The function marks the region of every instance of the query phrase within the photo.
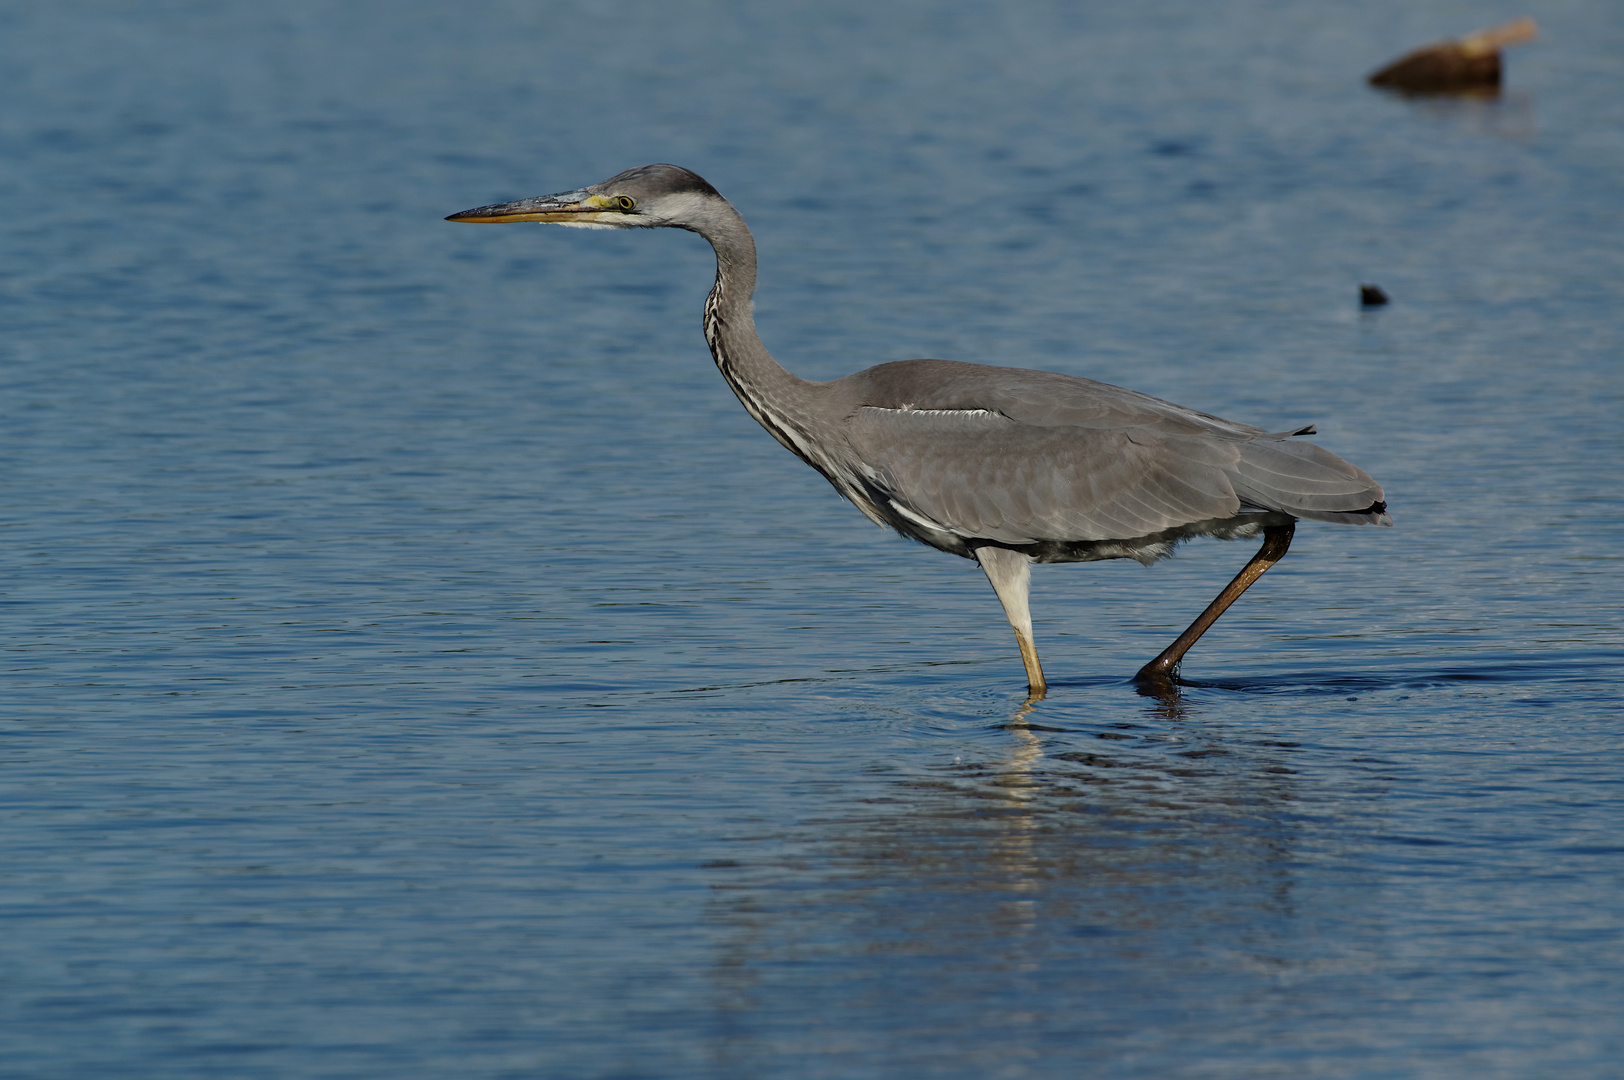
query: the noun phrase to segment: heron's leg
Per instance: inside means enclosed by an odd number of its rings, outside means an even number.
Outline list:
[[[1046,685],[1033,639],[1028,597],[1031,559],[1023,553],[999,547],[987,546],[974,549],[974,554],[987,576],[1003,606],[1009,621],[1015,631],[1029,683],[1029,700],[1042,699],[1046,693]]]
[[[1166,649],[1136,674],[1135,681],[1141,683],[1169,683],[1185,653],[1235,600],[1263,574],[1286,554],[1294,533],[1294,520],[1284,524],[1265,528],[1263,543],[1259,551],[1181,635]]]

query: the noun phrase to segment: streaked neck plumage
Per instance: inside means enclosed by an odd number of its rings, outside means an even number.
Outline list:
[[[716,365],[747,411],[780,443],[823,472],[826,464],[814,450],[818,443],[812,436],[816,418],[810,408],[819,386],[787,371],[768,353],[754,325],[752,299],[758,264],[753,239],[740,214],[725,200],[710,201],[703,219],[683,226],[699,233],[713,245],[717,259],[717,278],[704,307],[704,333]]]

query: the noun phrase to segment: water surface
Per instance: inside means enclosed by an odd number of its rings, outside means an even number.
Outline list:
[[[4,565],[0,825],[0,1051],[19,1076],[308,1077],[1610,1077],[1624,1054],[1622,504],[1610,476],[1620,455],[1624,18],[1595,0],[1541,10],[1542,41],[1512,54],[1499,101],[1411,101],[1367,90],[1363,74],[1417,43],[1490,21],[1461,5],[1204,5],[744,5],[122,4],[73,0],[0,14],[0,174],[13,195],[0,268],[0,518]],[[877,531],[753,424],[712,369],[697,325],[713,262],[694,235],[450,226],[439,219],[469,206],[570,188],[658,159],[698,170],[741,207],[762,249],[758,323],[780,360],[812,379],[917,355],[1045,367],[1118,383],[1275,430],[1302,425],[1387,485],[1395,529],[1303,526],[1291,553],[1191,653],[1177,701],[1140,697],[1125,678],[1171,639],[1249,554],[1244,545],[1196,544],[1168,564],[1038,567],[1033,604],[1052,694],[1028,710],[1014,640],[977,568]],[[1379,282],[1394,303],[1361,312],[1358,283]]]

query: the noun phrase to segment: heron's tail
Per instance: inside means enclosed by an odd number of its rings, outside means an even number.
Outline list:
[[[1310,442],[1288,441],[1285,434],[1259,437],[1241,447],[1241,458],[1229,480],[1245,506],[1284,512],[1298,518],[1347,524],[1391,526],[1383,489],[1363,470]]]

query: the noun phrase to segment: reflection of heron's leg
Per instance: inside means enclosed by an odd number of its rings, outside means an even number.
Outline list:
[[[1029,700],[1042,699],[1046,693],[1046,685],[1033,639],[1028,599],[1031,558],[1022,553],[1003,548],[988,546],[974,549],[974,553],[1000,600],[1010,623],[1015,631],[1029,683]]]
[[[1264,532],[1264,541],[1259,551],[1181,635],[1166,649],[1136,674],[1135,681],[1144,684],[1169,684],[1184,654],[1234,601],[1264,573],[1287,553],[1294,531],[1294,520],[1281,525],[1267,527]]]
[[[1035,763],[1043,757],[1043,744],[1027,723],[1024,716],[1032,709],[1030,699],[1021,708],[1006,729],[1014,734],[1015,746],[1008,759],[999,769],[1001,775],[1007,777],[1017,776],[1025,778],[1029,777]]]

